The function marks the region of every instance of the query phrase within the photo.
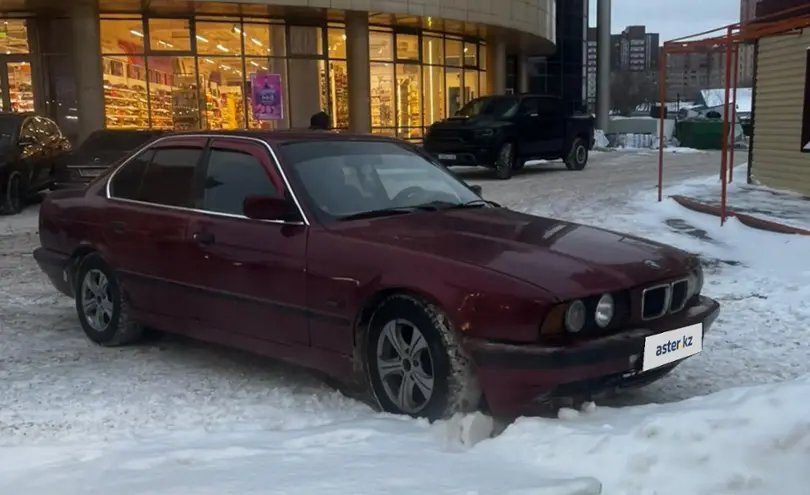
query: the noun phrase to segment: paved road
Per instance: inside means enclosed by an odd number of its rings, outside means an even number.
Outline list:
[[[656,189],[658,154],[653,151],[637,151],[633,152],[598,152],[593,154],[588,165],[583,171],[569,172],[560,161],[529,165],[507,182],[495,179],[489,170],[478,168],[459,168],[454,170],[468,182],[483,185],[485,197],[515,209],[565,217],[567,212],[584,208],[600,208],[618,204],[642,191]],[[721,152],[710,151],[697,153],[666,153],[664,163],[665,187],[687,179],[720,173]],[[744,164],[747,158],[747,152],[741,151],[735,155],[735,164]]]

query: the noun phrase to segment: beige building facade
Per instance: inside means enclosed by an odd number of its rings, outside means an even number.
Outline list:
[[[810,43],[810,28],[758,40],[757,44],[754,76],[753,119],[753,134],[749,156],[749,172],[753,182],[810,196],[810,90],[808,78],[808,66]]]
[[[0,102],[13,111],[34,110],[53,116],[70,133],[81,137],[98,128],[227,129],[265,129],[306,127],[312,114],[322,109],[330,115],[333,127],[360,132],[376,132],[418,141],[430,123],[450,115],[476,96],[504,93],[507,55],[517,55],[524,65],[527,55],[550,54],[555,51],[556,0],[204,0],[192,1],[160,0],[3,0],[0,10],[0,69]],[[253,84],[263,74],[277,79],[283,111],[272,120],[256,119]]]

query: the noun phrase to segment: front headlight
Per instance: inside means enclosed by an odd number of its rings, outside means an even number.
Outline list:
[[[691,273],[688,278],[688,288],[687,299],[690,299],[697,294],[701,292],[703,287],[704,281],[703,271],[701,267],[699,267]]]
[[[564,321],[567,332],[576,333],[582,330],[586,324],[587,316],[587,311],[584,302],[580,300],[576,300],[569,304],[568,308],[566,309]]]
[[[600,328],[604,328],[609,325],[613,318],[615,309],[613,297],[609,294],[604,294],[597,303],[594,313],[594,321]]]

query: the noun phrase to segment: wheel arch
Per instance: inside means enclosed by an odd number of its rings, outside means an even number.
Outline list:
[[[75,296],[77,282],[76,278],[78,274],[78,268],[84,258],[91,254],[101,254],[94,246],[83,244],[75,248],[72,252],[69,258],[67,268],[71,282],[71,287]]]

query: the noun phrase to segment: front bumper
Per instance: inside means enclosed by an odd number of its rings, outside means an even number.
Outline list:
[[[478,165],[490,166],[495,163],[499,150],[499,146],[481,143],[476,145],[470,144],[435,142],[428,140],[423,145],[423,149],[445,166],[480,166]]]
[[[629,330],[622,333],[563,347],[506,344],[471,338],[464,339],[463,345],[472,356],[487,404],[494,414],[529,414],[561,399],[574,399],[589,400],[615,392],[620,389],[644,386],[663,377],[684,359],[642,373],[645,338],[650,336],[702,322],[704,336],[719,314],[720,305],[712,299],[701,296],[697,304],[667,318],[665,323]]]
[[[41,271],[46,274],[55,288],[64,294],[70,297],[74,297],[74,288],[72,282],[72,278],[70,258],[68,255],[41,247],[33,250],[33,256]]]

